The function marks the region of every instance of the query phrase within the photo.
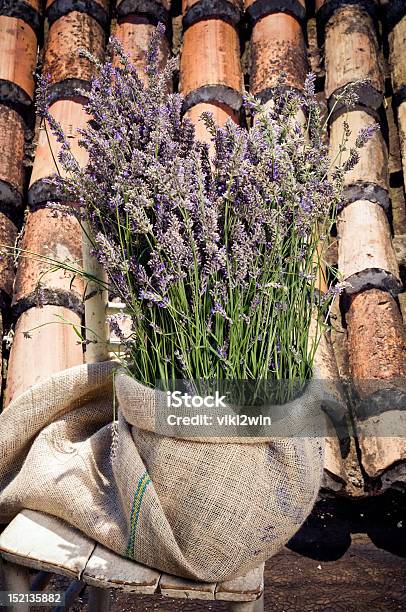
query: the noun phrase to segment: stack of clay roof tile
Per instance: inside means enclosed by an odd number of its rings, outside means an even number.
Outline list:
[[[56,215],[44,206],[55,197],[45,179],[56,170],[55,154],[59,147],[44,126],[37,127],[37,149],[27,190],[23,168],[25,121],[30,121],[38,40],[44,39],[42,70],[51,75],[51,111],[65,129],[82,164],[87,162],[77,143],[76,129],[88,120],[76,87],[86,88],[93,72],[90,62],[77,54],[81,46],[102,58],[106,29],[114,32],[141,71],[149,38],[159,21],[168,26],[159,53],[163,64],[171,53],[172,34],[179,39],[181,52],[179,88],[184,97],[184,111],[194,123],[200,139],[209,140],[200,116],[203,111],[211,111],[220,126],[229,118],[238,123],[243,120],[242,99],[244,84],[264,102],[268,102],[282,71],[286,87],[301,90],[310,65],[316,72],[320,103],[329,114],[330,145],[333,156],[341,144],[344,122],[348,122],[354,139],[359,130],[377,121],[383,126],[362,151],[360,163],[346,178],[345,195],[331,247],[332,260],[349,286],[334,315],[334,330],[320,348],[318,359],[323,376],[332,380],[343,410],[332,415],[324,487],[342,494],[364,495],[406,480],[406,423],[391,435],[379,436],[392,418],[405,418],[392,410],[404,403],[406,370],[402,291],[403,268],[406,262],[404,191],[400,182],[406,174],[406,3],[401,0],[318,0],[307,5],[304,0],[191,0],[171,6],[169,0],[118,0],[114,8],[102,0],[47,0],[44,31],[39,4],[31,0],[19,1],[10,10],[5,2],[0,18],[0,140],[5,153],[0,160],[0,227],[2,243],[14,244],[22,210],[27,209],[21,248],[52,257],[81,262],[81,231],[73,217]],[[52,372],[82,362],[82,347],[69,322],[80,327],[83,315],[83,284],[60,271],[47,272],[47,265],[21,253],[13,286],[13,264],[7,257],[0,262],[1,309],[7,313],[10,306],[15,330],[8,366],[6,402]],[[336,99],[349,83],[357,83],[358,103],[349,113]],[[338,378],[354,380],[351,394],[344,391]],[[42,278],[42,307],[38,307],[37,279]],[[396,407],[387,389],[395,390]],[[23,337],[23,332],[30,329],[31,340]],[[385,81],[385,65],[390,76]]]
[[[45,125],[40,125],[34,162],[28,188],[19,198],[28,209],[12,297],[12,311],[15,321],[15,332],[9,360],[6,393],[6,403],[27,388],[55,371],[80,363],[83,359],[82,349],[71,323],[80,329],[83,306],[82,302],[83,286],[79,277],[73,279],[62,270],[52,272],[50,264],[26,253],[35,253],[45,257],[71,261],[75,265],[81,265],[81,234],[79,226],[73,216],[62,215],[46,208],[47,201],[55,197],[45,179],[59,170],[57,158],[58,144]],[[94,69],[89,60],[78,55],[78,48],[85,48],[102,60],[105,42],[105,29],[109,22],[107,2],[71,2],[63,0],[48,0],[45,8],[46,32],[43,50],[43,72],[49,76],[50,86],[51,113],[62,125],[79,160],[85,164],[83,150],[78,147],[77,129],[88,120],[83,107],[84,99],[77,95],[77,87],[87,88]],[[21,67],[29,62],[24,73],[27,84],[20,84],[29,95],[31,100],[34,86],[33,76],[38,42],[31,32],[24,44],[19,41],[20,30],[13,31],[7,25],[6,30],[13,39],[9,44],[8,56],[3,54],[7,64],[12,57],[15,63],[13,71],[9,71],[8,79],[18,74]],[[21,3],[21,14],[25,14],[25,3]],[[40,306],[39,299],[38,281],[41,281]],[[31,337],[28,341],[24,336],[27,329]],[[5,15],[4,20],[15,20]],[[9,89],[11,93],[15,90],[15,85]]]
[[[0,174],[0,239],[3,245],[11,246],[15,243],[21,219],[25,196],[25,178],[24,163],[25,141],[29,126],[30,112],[34,94],[34,74],[37,58],[38,40],[42,26],[42,19],[39,2],[35,0],[0,4]],[[14,274],[13,265],[13,257],[3,255],[0,265],[0,304],[2,319],[7,316],[7,311],[12,299]]]
[[[338,154],[345,121],[349,124],[352,142],[360,130],[376,122],[381,123],[381,128],[361,152],[360,163],[347,175],[344,202],[338,220],[338,266],[344,280],[348,282],[347,299],[343,304],[348,340],[349,373],[354,382],[357,400],[352,408],[361,465],[366,479],[373,482],[383,475],[390,480],[389,471],[394,468],[393,479],[398,478],[396,462],[406,458],[406,440],[404,436],[404,414],[394,412],[399,397],[404,397],[406,368],[404,325],[396,297],[402,289],[398,264],[392,241],[392,215],[390,199],[387,143],[385,142],[386,120],[382,106],[384,99],[384,73],[380,45],[381,37],[378,4],[370,0],[359,2],[335,2],[328,0],[316,3],[319,39],[324,45],[325,73],[325,94],[332,114],[330,118],[330,144],[333,157]],[[337,94],[350,84],[359,81],[357,106],[347,113],[337,100]],[[400,59],[392,53],[391,60],[393,68]]]

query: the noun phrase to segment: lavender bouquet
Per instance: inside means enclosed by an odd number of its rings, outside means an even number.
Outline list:
[[[92,84],[86,109],[93,119],[81,133],[81,144],[88,152],[88,164],[82,169],[71,153],[68,140],[48,111],[46,85],[43,80],[38,109],[61,143],[59,160],[65,175],[51,178],[59,199],[77,203],[73,209],[87,229],[95,257],[107,272],[110,293],[124,302],[132,324],[131,334],[124,336],[115,317],[110,320],[126,348],[125,357],[128,368],[141,383],[153,387],[157,379],[276,380],[310,379],[314,356],[335,290],[319,291],[318,271],[322,266],[324,250],[341,196],[344,172],[356,164],[358,153],[352,149],[348,161],[331,172],[322,116],[314,91],[314,76],[309,74],[302,94],[277,86],[271,105],[265,107],[248,94],[244,105],[253,119],[250,130],[238,126],[230,120],[223,128],[217,127],[208,113],[202,117],[211,135],[213,155],[207,145],[196,140],[192,123],[182,116],[182,96],[168,93],[168,86],[175,64],[171,59],[163,72],[158,66],[157,45],[163,29],[159,27],[150,47],[145,76],[141,78],[117,42],[111,41],[109,59],[102,65],[96,63],[97,75]],[[356,146],[364,145],[369,134],[361,134]],[[316,333],[309,334],[312,318],[316,325]],[[304,123],[297,120],[300,111],[306,118]]]

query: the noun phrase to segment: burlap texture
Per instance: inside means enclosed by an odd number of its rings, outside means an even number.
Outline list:
[[[248,571],[276,552],[300,527],[313,506],[321,481],[324,444],[321,438],[293,437],[253,443],[220,441],[215,443],[170,438],[139,427],[142,422],[149,422],[154,408],[151,392],[123,374],[116,376],[117,395],[119,399],[118,419],[112,454],[113,374],[117,366],[111,362],[76,367],[53,376],[20,396],[0,416],[0,522],[8,522],[23,508],[42,511],[61,518],[115,552],[162,571],[204,581],[223,580]],[[317,393],[313,400],[308,390],[304,405],[310,410],[320,408]]]

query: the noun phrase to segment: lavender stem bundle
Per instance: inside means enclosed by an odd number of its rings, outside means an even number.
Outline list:
[[[94,255],[107,272],[110,293],[120,298],[132,320],[132,332],[124,338],[118,321],[113,317],[109,322],[126,346],[126,364],[138,381],[153,387],[156,380],[190,379],[243,380],[306,380],[311,376],[314,354],[336,288],[322,295],[317,285],[317,272],[342,194],[344,172],[357,163],[357,149],[350,150],[349,160],[332,171],[326,141],[323,137],[323,119],[314,91],[314,76],[309,74],[302,94],[277,86],[271,107],[266,108],[250,96],[246,96],[246,110],[256,116],[249,131],[229,121],[223,128],[216,127],[210,114],[202,117],[211,135],[215,153],[211,159],[208,146],[196,140],[192,123],[182,116],[182,96],[168,93],[167,84],[175,65],[171,59],[163,72],[158,66],[157,45],[162,32],[160,25],[150,44],[145,85],[116,41],[111,42],[110,58],[102,65],[97,66],[86,108],[92,120],[81,132],[81,145],[88,151],[88,164],[81,169],[71,152],[68,140],[48,111],[46,83],[43,78],[39,100],[39,111],[62,144],[58,159],[64,173],[51,179],[58,200],[64,199],[88,229]],[[318,333],[309,335],[312,316],[317,323]],[[307,118],[304,126],[295,119],[301,110]],[[361,135],[356,145],[363,146],[370,134]],[[122,58],[119,67],[112,61],[113,53]]]

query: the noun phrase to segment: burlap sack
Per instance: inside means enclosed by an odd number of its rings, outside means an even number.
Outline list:
[[[205,581],[223,580],[248,571],[276,552],[298,529],[312,508],[320,485],[323,462],[323,440],[306,436],[253,442],[246,439],[238,443],[223,440],[218,443],[176,439],[153,432],[154,393],[123,374],[116,375],[116,389],[119,402],[118,419],[112,454],[113,372],[117,366],[111,362],[76,367],[53,376],[20,396],[0,416],[0,522],[7,522],[23,508],[39,510],[61,518],[117,553],[163,571]],[[304,406],[303,415],[320,407],[320,399],[310,386],[299,403]]]

